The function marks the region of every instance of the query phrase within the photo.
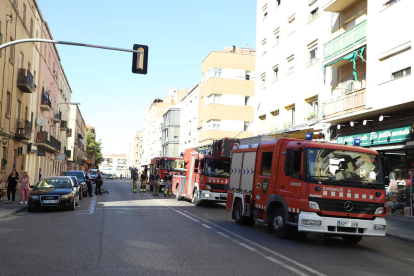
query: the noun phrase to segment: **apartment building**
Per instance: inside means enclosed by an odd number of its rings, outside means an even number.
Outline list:
[[[124,177],[128,177],[130,173],[129,169],[127,165],[127,160],[128,158],[126,154],[103,154],[103,161],[99,168],[103,173],[108,174],[114,174],[119,177],[122,175]]]
[[[86,153],[87,131],[85,122],[79,108],[76,104],[72,103],[70,106],[69,128],[72,129],[72,135],[68,139],[68,151],[70,151],[70,156],[68,159],[68,170],[81,170],[85,171],[88,167]],[[67,152],[68,157],[69,156],[69,152]]]
[[[321,123],[320,107],[321,89],[323,82],[323,73],[321,66],[323,32],[320,31],[323,26],[330,24],[330,16],[326,14],[321,14],[320,9],[321,0],[297,1],[278,1],[258,0],[257,5],[257,22],[256,43],[257,47],[256,64],[256,71],[258,75],[256,86],[255,120],[256,124],[256,134],[276,134],[289,131],[313,128],[318,129],[326,129],[327,125]]]
[[[198,134],[198,144],[203,145],[208,144],[215,140],[225,137],[234,137],[241,138],[253,136],[252,125],[254,114],[254,110],[253,103],[254,99],[255,57],[256,51],[248,47],[242,48],[233,46],[220,51],[212,51],[202,62],[201,66],[202,80],[199,90],[199,106],[198,125],[197,130]]]
[[[143,132],[141,131],[137,131],[135,134],[133,146],[133,155],[132,160],[133,158],[132,166],[133,168],[140,169],[140,168],[143,163],[142,159],[143,143]]]
[[[169,107],[163,115],[162,130],[162,156],[167,157],[179,157],[180,155],[179,151],[180,137],[180,120],[181,108],[177,107]]]
[[[198,126],[199,104],[199,94],[200,84],[198,83],[187,91],[185,95],[182,99],[179,105],[181,109],[180,130],[179,153],[184,152],[184,149],[198,146],[198,132],[197,130]]]

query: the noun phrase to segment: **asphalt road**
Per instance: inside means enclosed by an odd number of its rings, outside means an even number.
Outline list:
[[[110,194],[82,199],[76,211],[47,211],[31,213],[23,212],[10,219],[0,221],[0,275],[414,275],[414,244],[389,238],[365,238],[357,245],[347,245],[338,238],[325,238],[315,235],[287,240],[281,240],[266,232],[266,227],[262,225],[248,226],[237,226],[223,204],[210,204],[198,208],[185,201],[176,201],[174,196],[170,198],[158,197],[154,198],[148,190],[146,194],[132,193],[132,180],[106,180],[103,187],[110,190]]]

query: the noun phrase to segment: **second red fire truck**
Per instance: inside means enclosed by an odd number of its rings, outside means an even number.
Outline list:
[[[150,175],[148,176],[155,175],[153,176],[158,175],[159,179],[160,189],[162,192],[165,186],[164,179],[167,173],[171,175],[177,175],[181,174],[182,170],[184,167],[184,161],[182,158],[168,157],[156,157],[151,160],[150,169]],[[151,192],[152,190],[152,183],[150,182],[149,183]]]
[[[184,198],[190,200],[197,206],[201,205],[204,201],[211,201],[226,202],[227,196],[227,190],[229,182],[230,171],[231,153],[233,146],[238,145],[239,141],[238,139],[222,138],[224,139],[214,141],[212,144],[195,148],[186,149],[184,153],[184,160],[186,164],[186,168],[182,170],[186,174],[182,176],[174,175],[172,188],[177,200]]]

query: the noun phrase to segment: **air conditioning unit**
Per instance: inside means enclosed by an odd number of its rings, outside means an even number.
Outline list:
[[[17,150],[17,155],[22,155],[26,154],[26,147],[18,147]]]

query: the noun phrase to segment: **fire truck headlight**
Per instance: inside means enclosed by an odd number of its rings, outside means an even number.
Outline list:
[[[208,198],[210,197],[210,194],[204,194],[205,197]]]
[[[384,210],[384,207],[380,207],[376,209],[375,214],[378,215],[383,214]]]
[[[211,190],[211,186],[210,185],[206,185],[206,189],[207,189]]]
[[[374,224],[373,226],[373,230],[384,231],[385,231],[386,227],[386,225],[384,225]]]
[[[316,202],[310,201],[309,202],[309,207],[312,209],[316,210],[320,210],[319,206]]]
[[[320,226],[322,225],[322,221],[320,220],[303,219],[302,219],[302,221],[301,219],[302,225],[311,226]]]

